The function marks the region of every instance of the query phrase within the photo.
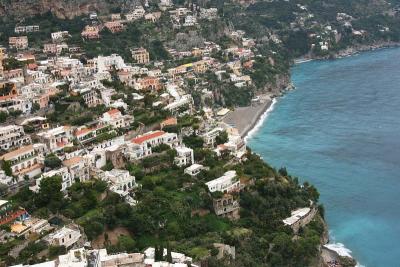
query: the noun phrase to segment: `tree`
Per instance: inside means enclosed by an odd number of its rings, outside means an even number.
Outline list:
[[[53,176],[51,177],[43,178],[40,183],[40,188],[35,200],[36,203],[39,208],[43,207],[47,207],[54,212],[59,211],[62,205],[63,197],[63,193],[61,192],[62,186],[62,178],[59,176]]]
[[[128,252],[132,252],[135,250],[135,246],[136,244],[134,240],[129,236],[119,236],[118,239],[118,246],[120,251],[124,251],[130,253]]]
[[[65,246],[49,246],[49,258],[54,258],[58,256],[66,253],[66,249]]]
[[[89,240],[92,240],[101,234],[104,230],[104,225],[96,220],[97,221],[86,222],[84,226],[84,230]]]
[[[186,136],[183,138],[183,142],[189,147],[193,149],[196,148],[202,148],[204,142],[202,138],[198,136],[193,135],[191,136]]]
[[[103,171],[112,171],[110,170],[114,169],[113,163],[109,160],[107,160],[106,163],[107,164],[103,167],[102,168]]]
[[[60,167],[62,163],[62,161],[54,154],[50,154],[46,156],[45,159],[44,163],[46,167],[54,169]]]
[[[4,123],[7,119],[8,115],[8,113],[3,111],[0,111],[0,123]]]
[[[224,131],[220,133],[216,138],[216,145],[223,144],[227,142],[228,140],[228,135],[226,131]]]
[[[32,113],[36,112],[37,111],[40,109],[40,105],[37,103],[33,103],[31,111],[32,111]]]
[[[2,163],[2,169],[5,173],[8,176],[12,176],[12,172],[11,165],[9,161],[3,160]]]

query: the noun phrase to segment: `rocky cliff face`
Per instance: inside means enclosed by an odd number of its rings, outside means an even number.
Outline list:
[[[72,18],[76,16],[87,14],[94,11],[103,14],[109,13],[115,8],[120,8],[123,10],[128,10],[132,8],[137,4],[140,4],[140,0],[0,0],[0,17],[13,17],[19,19],[21,19],[26,16],[32,16],[45,13],[50,11],[58,17],[61,18]]]

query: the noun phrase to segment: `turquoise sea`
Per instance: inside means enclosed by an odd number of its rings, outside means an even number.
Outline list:
[[[400,266],[400,47],[363,53],[359,55],[332,61],[313,61],[293,66],[292,79],[296,89],[279,99],[259,129],[249,136],[248,145],[276,168],[286,166],[290,173],[314,184],[321,194],[321,200],[326,209],[326,218],[330,229],[331,241],[345,244],[360,264],[369,267],[393,267]]]

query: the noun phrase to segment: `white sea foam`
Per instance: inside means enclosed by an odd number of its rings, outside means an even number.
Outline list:
[[[332,243],[324,245],[324,247],[328,248],[328,249],[336,252],[339,256],[348,257],[352,258],[352,254],[351,256],[352,251],[344,246],[344,244],[340,243]],[[358,261],[356,267],[365,267],[367,266],[361,265]]]
[[[330,250],[335,251],[339,256],[348,257],[352,257],[351,255],[352,251],[344,246],[344,244],[340,243],[333,243],[329,244],[323,245]]]
[[[248,139],[252,137],[261,127],[266,119],[270,113],[274,108],[276,102],[277,102],[276,98],[273,98],[270,107],[263,113],[254,127],[248,132],[244,138],[244,140],[247,144]]]

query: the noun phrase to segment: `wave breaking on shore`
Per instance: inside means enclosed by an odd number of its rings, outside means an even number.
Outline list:
[[[251,130],[246,134],[244,138],[244,142],[247,143],[248,139],[252,137],[262,126],[264,122],[267,118],[270,113],[272,112],[277,101],[277,99],[273,97],[272,102],[270,105],[260,117],[257,122]]]
[[[336,242],[338,243],[329,243],[324,245],[324,247],[330,250],[335,252],[338,255],[344,257],[348,257],[354,259],[352,255],[352,251],[349,249],[342,243]],[[357,265],[354,267],[367,267],[357,262]]]

